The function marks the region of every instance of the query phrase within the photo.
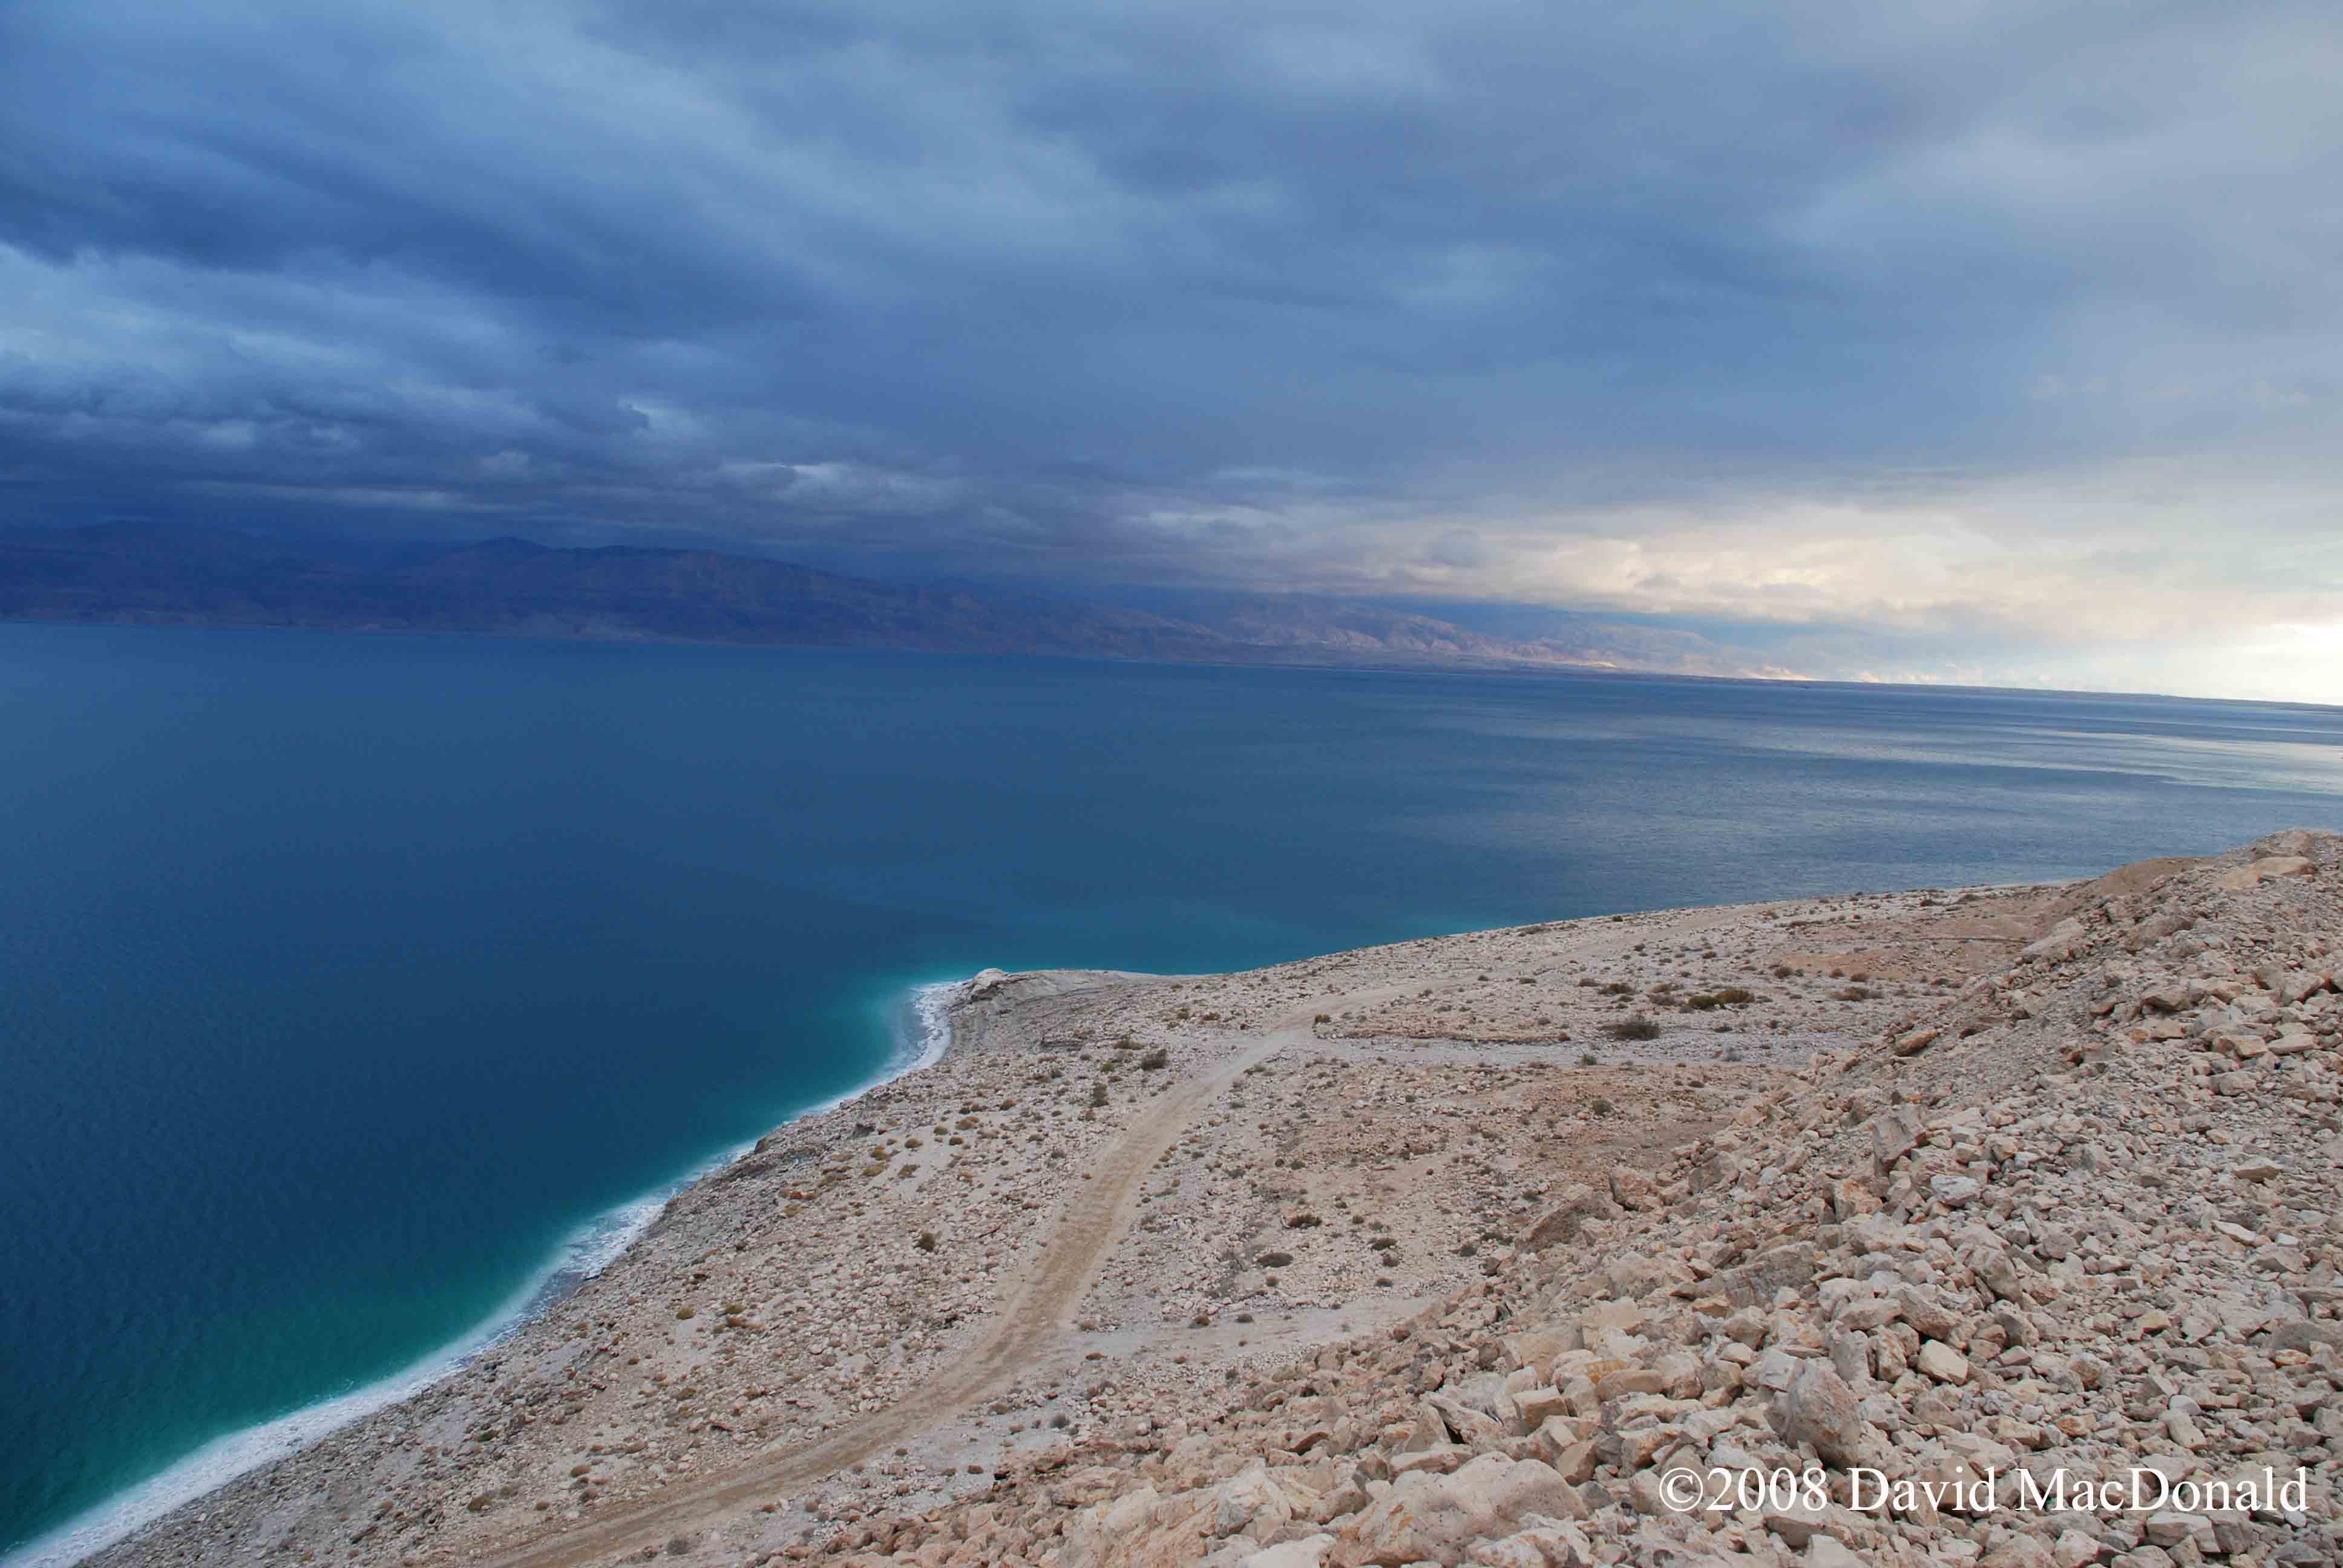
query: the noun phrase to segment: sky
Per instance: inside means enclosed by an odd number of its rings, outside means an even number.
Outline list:
[[[950,576],[1061,589],[1164,584],[1556,607],[1710,628],[1809,675],[2343,699],[2343,27],[2331,1],[1599,5],[1372,1],[508,0],[15,0],[0,9],[0,522],[49,526],[126,518],[392,538],[697,544],[892,577]]]

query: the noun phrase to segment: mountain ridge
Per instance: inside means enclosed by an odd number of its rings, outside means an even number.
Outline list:
[[[1236,593],[1195,596],[1189,614],[1026,590],[891,583],[731,552],[640,546],[555,547],[511,537],[393,549],[294,541],[226,529],[99,523],[61,531],[24,528],[0,534],[0,618],[102,623],[402,631],[1051,656],[1187,662],[1497,670],[1550,668],[1781,678],[1792,672],[1750,663],[1699,636],[1556,612],[1557,636],[1494,636],[1390,601]]]

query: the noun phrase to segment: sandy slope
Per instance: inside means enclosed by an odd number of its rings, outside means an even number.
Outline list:
[[[891,1407],[808,1448],[776,1452],[708,1482],[662,1492],[636,1507],[481,1560],[502,1568],[553,1568],[598,1562],[686,1533],[770,1496],[786,1494],[855,1465],[929,1429],[939,1417],[1004,1390],[1059,1335],[1096,1278],[1101,1261],[1133,1219],[1140,1182],[1205,1104],[1246,1070],[1307,1033],[1290,1025],[1207,1077],[1198,1079],[1150,1105],[1098,1160],[1041,1245],[1041,1266],[996,1318],[990,1332],[905,1393]]]

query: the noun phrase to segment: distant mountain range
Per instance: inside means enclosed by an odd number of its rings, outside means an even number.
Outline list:
[[[554,548],[515,538],[434,546],[331,547],[217,529],[115,524],[0,533],[0,618],[59,621],[397,631],[1046,655],[1157,661],[1433,668],[1595,668],[1719,676],[1783,676],[1697,635],[1556,612],[1537,616],[1534,635],[1497,635],[1385,602],[1260,594],[1163,595],[1179,611],[990,588],[908,586],[839,575],[773,560],[704,550],[630,548]]]

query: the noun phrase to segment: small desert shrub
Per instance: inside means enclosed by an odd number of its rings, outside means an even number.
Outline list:
[[[1605,1097],[1597,1096],[1591,1103],[1590,1109],[1596,1116],[1606,1116],[1612,1113],[1614,1104]]]
[[[1612,981],[1602,985],[1599,989],[1600,994],[1610,996],[1624,996],[1632,994],[1634,987],[1626,982]]]
[[[1614,1039],[1625,1040],[1647,1040],[1659,1038],[1663,1031],[1659,1024],[1648,1017],[1637,1015],[1627,1019],[1614,1021],[1605,1026],[1605,1032]]]
[[[1735,1006],[1745,1005],[1755,1000],[1755,993],[1738,986],[1723,988],[1715,994],[1720,1003]]]
[[[930,1253],[935,1252],[938,1243],[938,1240],[933,1231],[921,1231],[913,1244],[921,1251]]]
[[[1687,1010],[1698,1011],[1714,1010],[1723,1005],[1722,1000],[1714,994],[1699,993],[1686,998],[1682,1005]]]
[[[1775,979],[1787,979],[1800,972],[1795,967],[1784,962],[1776,962],[1772,968],[1770,972]]]
[[[1580,1067],[1589,1068],[1597,1065],[1599,1059],[1594,1050],[1585,1050],[1581,1052],[1577,1060]]]
[[[1835,993],[1836,999],[1845,1001],[1859,1001],[1870,999],[1872,992],[1866,988],[1860,985],[1850,985]]]
[[[1332,1015],[1325,1012],[1320,1012],[1314,1015],[1313,1023],[1318,1024],[1326,1024],[1332,1022]]]
[[[1159,1047],[1149,1051],[1140,1059],[1139,1065],[1142,1070],[1154,1070],[1168,1067],[1169,1057],[1167,1049]]]

